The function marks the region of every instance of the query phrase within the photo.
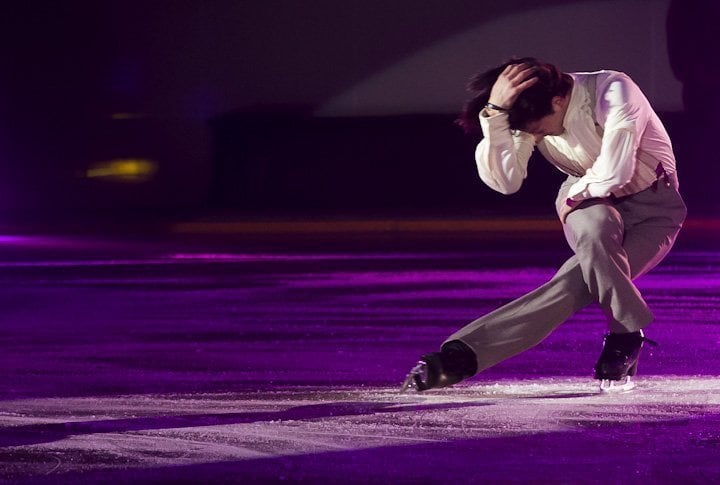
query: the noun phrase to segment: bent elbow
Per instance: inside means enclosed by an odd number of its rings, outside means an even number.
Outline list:
[[[522,179],[518,182],[507,180],[493,188],[498,192],[504,195],[511,195],[519,191],[522,185]]]
[[[478,174],[483,183],[491,189],[504,195],[509,195],[513,194],[519,190],[522,183],[522,181],[519,183],[515,183],[509,180],[498,180],[489,176],[485,173],[479,172]]]
[[[498,189],[498,192],[502,193],[504,195],[510,195],[514,194],[518,192],[521,186],[522,185],[512,185],[510,186],[504,186]]]
[[[523,183],[525,177],[525,173],[513,173],[514,177],[505,178],[501,192],[505,195],[510,195],[515,193],[519,191]]]

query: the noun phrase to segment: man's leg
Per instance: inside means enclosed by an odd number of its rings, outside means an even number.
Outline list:
[[[637,289],[630,280],[649,271],[663,259],[672,246],[685,216],[685,207],[676,189],[676,183],[671,187],[661,186],[656,189],[649,189],[626,199],[615,207],[602,201],[588,202],[569,215],[566,230],[569,244],[577,251],[579,242],[580,253],[569,259],[552,279],[537,289],[474,321],[449,337],[444,344],[458,340],[464,343],[475,353],[479,371],[486,369],[539,343],[570,316],[593,301],[604,302],[611,332],[626,333],[641,329],[652,321],[652,315]],[[626,294],[622,294],[617,288],[624,288]]]
[[[448,337],[444,345],[457,340],[467,345],[475,354],[477,361],[477,373],[488,368],[539,343],[557,327],[573,314],[593,301],[584,283],[581,269],[577,259],[574,255],[561,267],[551,280],[527,294],[472,322]]]
[[[612,203],[605,199],[593,199],[583,203],[580,207],[568,215],[564,229],[567,240],[577,257],[582,271],[583,281],[593,301],[597,301],[610,322],[611,332],[626,333],[638,331],[648,325],[653,319],[653,315],[632,280],[630,256],[624,246],[626,225],[620,212]],[[638,254],[633,254],[633,259],[637,259]]]
[[[643,275],[656,266],[667,254],[673,245],[685,219],[687,212],[685,204],[677,190],[677,179],[675,175],[670,175],[665,182],[662,178],[655,187],[641,192],[617,204],[617,208],[626,222],[626,232],[624,242],[625,251],[633,255],[631,259],[631,271],[633,278]]]
[[[577,259],[574,255],[561,267],[551,280],[527,294],[470,323],[453,334],[443,343],[441,351],[424,355],[418,365],[410,372],[402,386],[403,392],[413,388],[420,391],[456,383],[536,345],[575,312],[592,302],[592,297],[584,285],[582,272]]]
[[[625,199],[615,205],[625,222],[625,231],[623,247],[629,259],[630,273],[633,280],[651,270],[664,259],[672,247],[686,217],[687,209],[677,189],[678,184],[674,174],[665,179],[661,179],[655,186]],[[614,314],[609,317],[609,327],[611,332],[621,332],[627,327],[617,322]]]
[[[574,313],[596,300],[605,304],[608,309],[613,305],[622,311],[622,321],[641,328],[652,320],[652,315],[640,294],[630,280],[630,264],[623,246],[624,223],[618,211],[611,204],[598,199],[586,202],[570,214],[564,227],[568,242],[576,254],[563,265],[549,282],[516,300],[476,320],[449,337],[445,343],[459,339],[475,352],[479,371],[490,367],[537,344]]]
[[[628,262],[631,278],[635,278],[651,270],[666,256],[673,244],[686,215],[686,208],[677,190],[677,179],[666,176],[644,191],[616,201],[614,205],[623,218],[625,226],[623,247],[629,257]],[[630,378],[636,374],[640,352],[646,339],[640,328],[630,332],[625,322],[617,318],[618,301],[610,302],[610,307],[605,309],[608,316],[610,332],[605,335],[602,352],[595,366],[595,378],[600,380],[600,388],[607,391],[631,389],[634,385]]]

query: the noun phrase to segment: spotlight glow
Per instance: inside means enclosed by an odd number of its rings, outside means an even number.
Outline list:
[[[139,183],[146,182],[154,177],[158,169],[158,163],[152,160],[140,158],[128,158],[126,159],[115,159],[108,161],[97,162],[90,166],[85,173],[86,178],[98,178],[120,182],[135,183]]]

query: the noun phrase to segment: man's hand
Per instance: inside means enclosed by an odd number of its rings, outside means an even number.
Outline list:
[[[489,102],[504,109],[510,109],[515,102],[518,96],[525,90],[537,82],[538,78],[534,75],[535,71],[534,67],[527,64],[511,64],[506,67],[499,76],[493,86],[490,93]]]
[[[567,216],[574,210],[576,209],[579,204],[579,202],[573,200],[568,198],[565,202],[561,207],[559,211],[559,216],[562,223],[565,224]]]

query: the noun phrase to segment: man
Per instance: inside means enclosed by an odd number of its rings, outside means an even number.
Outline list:
[[[486,185],[504,194],[516,193],[526,176],[528,160],[534,148],[568,177],[559,190],[555,205],[568,243],[575,253],[545,285],[478,319],[451,335],[443,344],[440,351],[423,355],[403,384],[402,390],[422,391],[452,385],[535,345],[575,312],[593,302],[598,302],[607,317],[609,332],[605,336],[603,350],[595,368],[595,378],[601,380],[601,390],[613,387],[630,388],[645,337],[642,331],[654,318],[632,280],[656,266],[671,249],[687,212],[678,190],[675,161],[668,133],[636,84],[621,72],[563,73],[552,65],[530,58],[513,60],[475,77],[469,87],[475,94],[458,121],[468,131],[480,127],[484,135],[475,152],[479,176]]]

